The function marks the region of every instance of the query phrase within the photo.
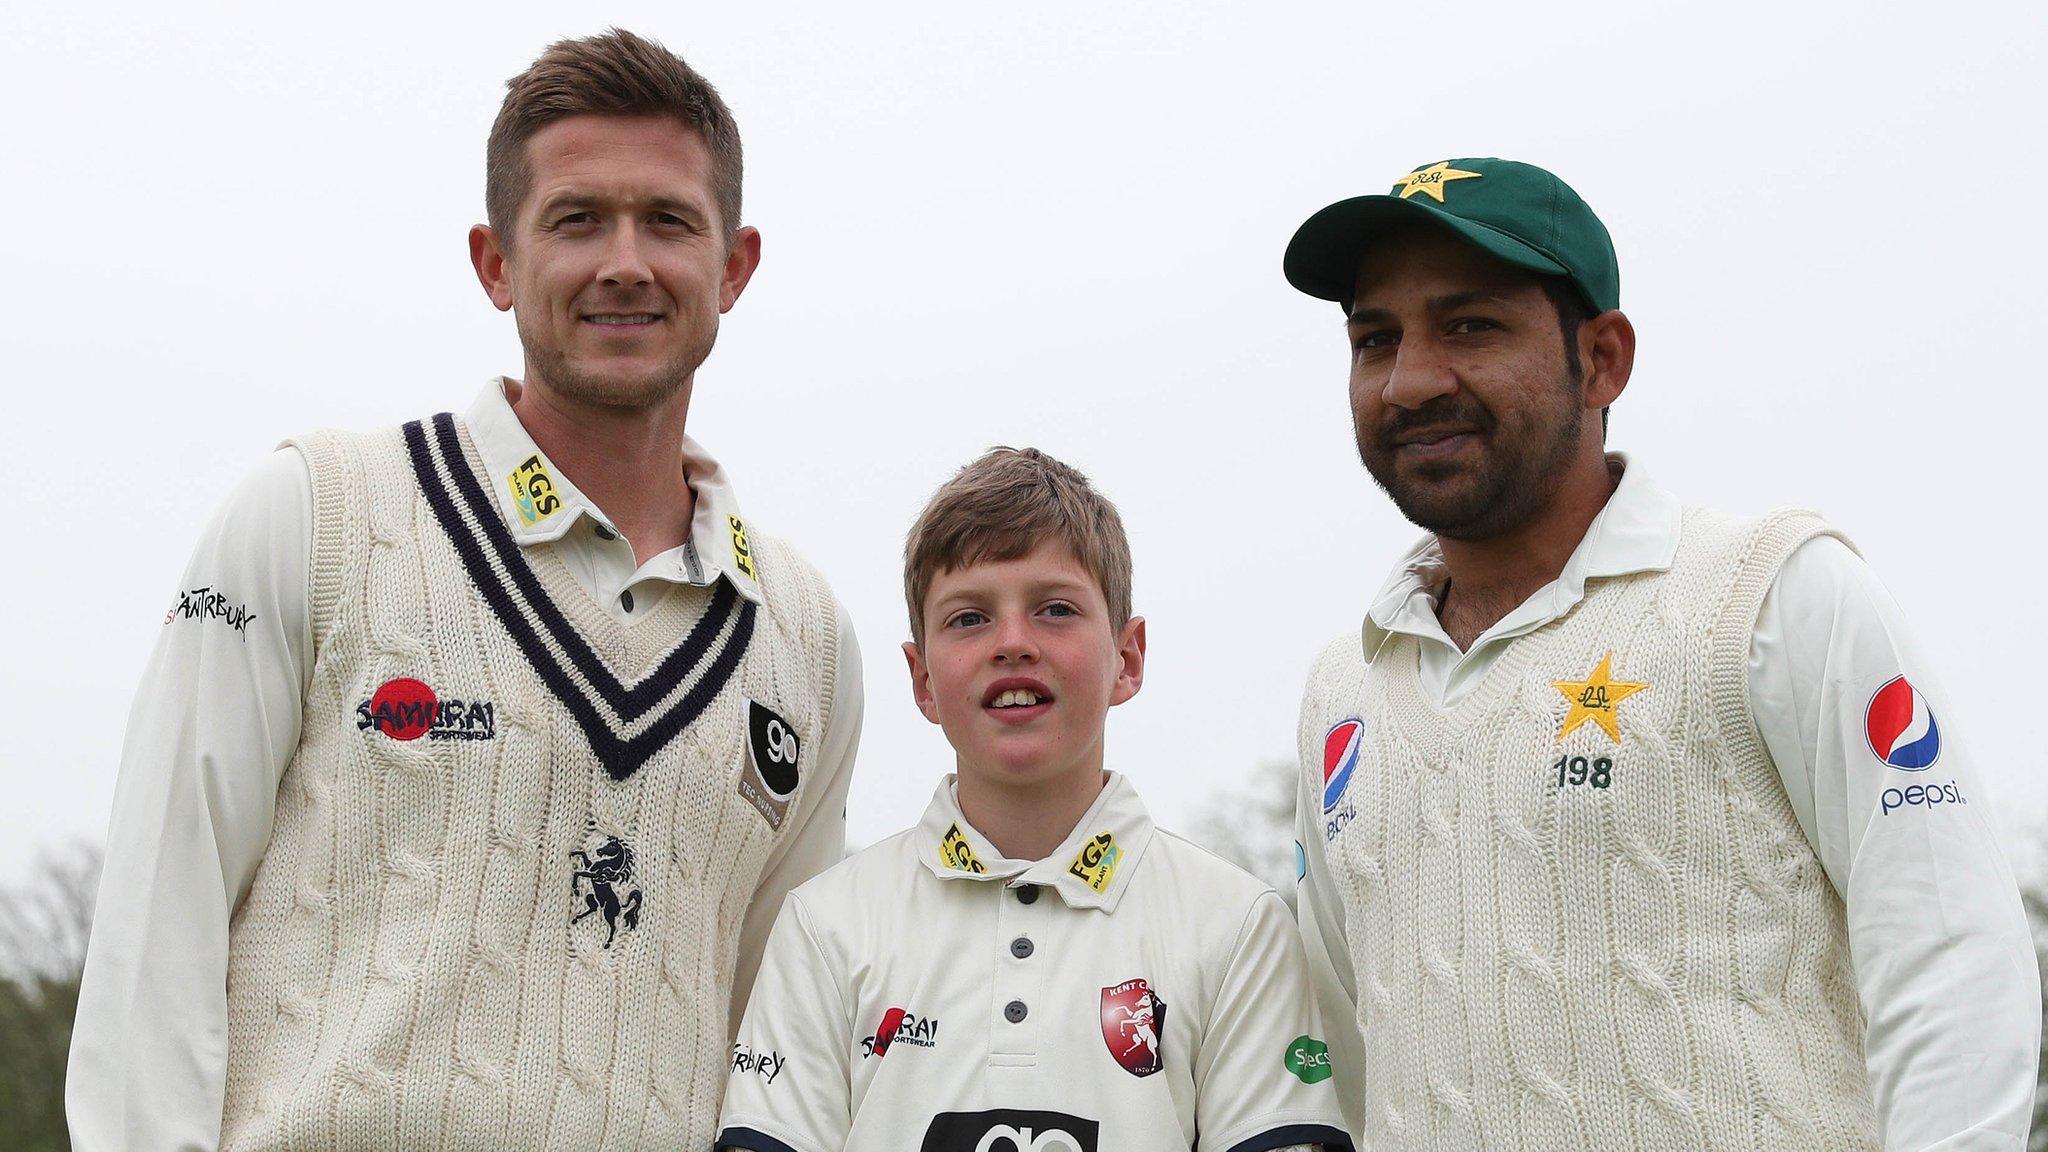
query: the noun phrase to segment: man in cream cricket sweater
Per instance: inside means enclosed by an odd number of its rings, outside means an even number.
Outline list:
[[[279,452],[231,497],[196,549],[131,717],[70,1063],[67,1108],[80,1152],[157,1149],[708,1148],[724,1083],[730,1031],[784,893],[843,854],[843,803],[861,715],[859,656],[844,613],[810,566],[743,518],[725,472],[685,430],[694,375],[759,261],[759,235],[740,223],[741,146],[731,115],[706,81],[659,44],[617,31],[555,45],[512,82],[487,146],[487,224],[469,234],[475,271],[496,308],[513,311],[526,357],[523,379],[493,381],[468,409],[369,435],[312,435]]]
[[[1351,1125],[1373,1150],[2023,1149],[2039,1052],[2038,977],[2013,877],[1994,840],[1991,795],[1896,608],[1845,538],[1811,514],[1788,510],[1745,520],[1679,504],[1634,459],[1604,451],[1605,412],[1629,383],[1635,336],[1619,305],[1619,271],[1607,230],[1572,189],[1541,168],[1495,159],[1456,159],[1413,169],[1387,192],[1333,203],[1303,224],[1285,252],[1293,286],[1345,309],[1355,433],[1364,464],[1406,517],[1431,533],[1400,562],[1358,631],[1340,636],[1313,668],[1300,727],[1301,917]]]

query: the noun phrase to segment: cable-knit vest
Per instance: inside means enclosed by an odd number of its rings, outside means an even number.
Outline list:
[[[1671,569],[1589,581],[1582,601],[1561,618],[1517,639],[1472,693],[1440,712],[1419,688],[1416,641],[1397,633],[1368,662],[1355,633],[1326,651],[1313,676],[1301,734],[1305,762],[1344,765],[1353,731],[1361,733],[1347,785],[1327,800],[1328,863],[1343,900],[1364,1050],[1365,1144],[1378,1152],[1417,1150],[1876,1150],[1843,905],[1802,833],[1749,709],[1747,661],[1756,616],[1782,562],[1800,543],[1830,530],[1809,513],[1783,512],[1748,522],[1688,509]]]
[[[314,510],[311,594],[315,655],[298,751],[279,781],[272,843],[231,925],[224,1149],[697,1149],[711,1146],[728,1062],[728,1002],[741,920],[781,831],[814,794],[803,757],[821,746],[838,641],[835,601],[818,575],[786,547],[755,532],[747,542],[765,603],[757,607],[721,578],[708,587],[676,585],[644,619],[622,625],[593,603],[550,548],[522,549],[510,537],[461,421],[446,415],[375,435],[320,434],[301,443],[311,470]]]

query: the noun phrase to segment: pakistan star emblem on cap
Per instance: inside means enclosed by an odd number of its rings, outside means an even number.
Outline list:
[[[1455,180],[1482,178],[1484,174],[1454,169],[1445,161],[1407,174],[1394,182],[1393,189],[1398,191],[1399,198],[1405,200],[1419,193],[1427,195],[1439,203],[1445,203],[1444,185]]]
[[[1618,723],[1618,706],[1624,700],[1650,686],[1643,683],[1632,683],[1614,680],[1611,673],[1612,651],[1604,655],[1590,675],[1584,681],[1557,681],[1552,684],[1570,703],[1570,708],[1557,737],[1558,743],[1589,721],[1595,723],[1618,745],[1621,741]]]

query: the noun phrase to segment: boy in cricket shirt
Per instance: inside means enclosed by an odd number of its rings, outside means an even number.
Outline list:
[[[1106,712],[1139,692],[1145,663],[1145,621],[1130,614],[1130,555],[1117,511],[1078,472],[1035,450],[992,449],[935,493],[906,543],[905,585],[914,638],[904,646],[917,705],[955,749],[957,772],[941,782],[921,822],[804,884],[785,901],[735,1045],[718,1146],[754,1152],[1157,1152],[1350,1151],[1291,915],[1273,891],[1237,868],[1153,824],[1127,778],[1103,769]]]

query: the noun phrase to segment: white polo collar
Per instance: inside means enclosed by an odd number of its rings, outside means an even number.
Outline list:
[[[1112,771],[1095,802],[1057,849],[1039,861],[1013,860],[999,855],[991,842],[968,822],[957,805],[956,776],[949,773],[940,783],[915,833],[918,859],[940,880],[1005,881],[1010,888],[1030,883],[1054,889],[1071,908],[1094,908],[1113,914],[1152,837],[1155,828],[1144,805],[1126,778]]]
[[[1623,453],[1607,453],[1608,467],[1621,473],[1618,485],[1554,581],[1538,591],[1481,635],[1472,647],[1529,633],[1566,614],[1583,599],[1587,581],[1669,568],[1679,543],[1683,505]],[[1439,542],[1433,535],[1424,538],[1402,560],[1372,602],[1361,630],[1366,657],[1370,660],[1394,633],[1451,643],[1437,619],[1436,602],[1447,575]]]
[[[481,482],[492,494],[513,537],[522,547],[560,540],[585,516],[614,534],[618,529],[539,448],[514,412],[504,390],[510,381],[500,376],[486,386],[462,418],[485,469]],[[673,569],[686,575],[680,582],[708,585],[722,575],[743,596],[760,605],[764,599],[751,559],[747,529],[723,467],[697,442],[685,434],[680,448],[687,480],[696,497],[689,544],[703,579],[687,579],[687,565],[677,564]],[[528,498],[536,474],[545,480],[541,488],[560,497],[560,506],[544,507]]]

